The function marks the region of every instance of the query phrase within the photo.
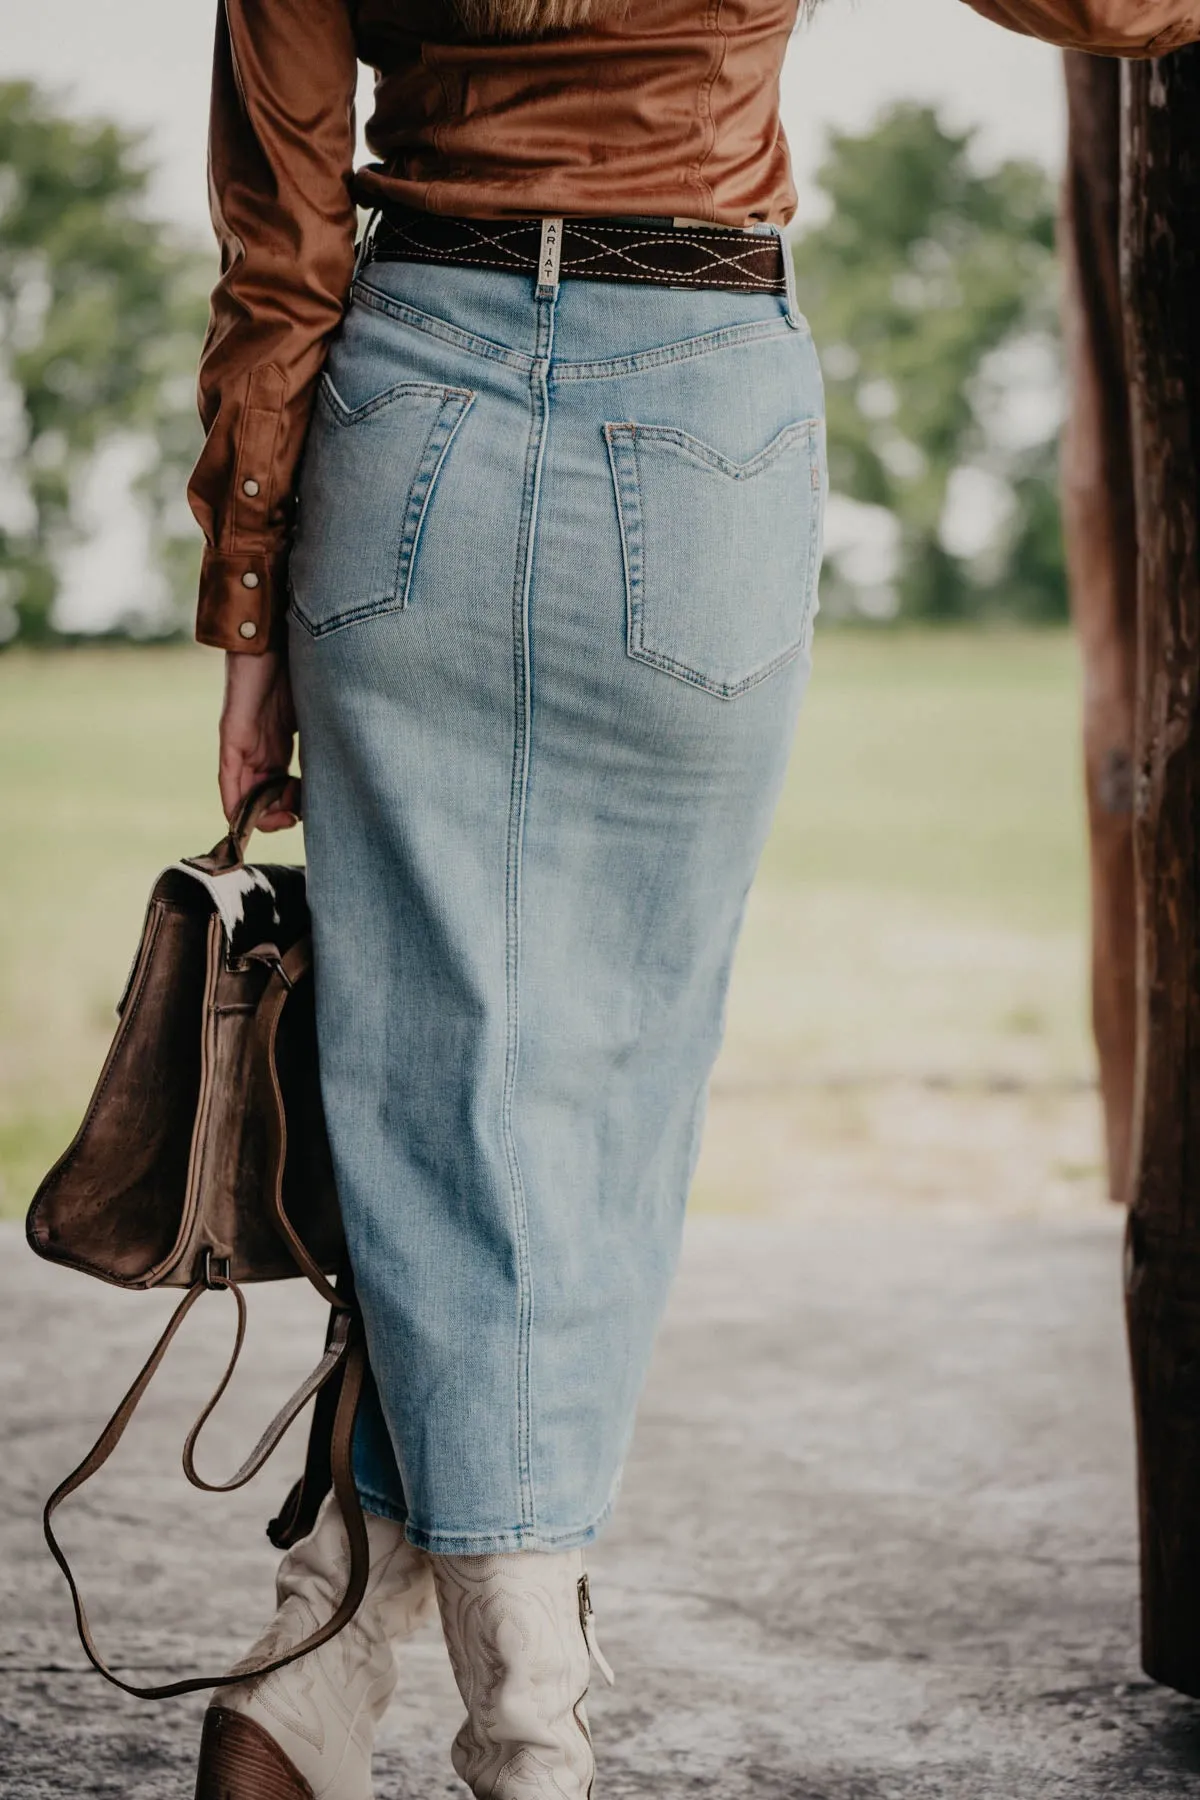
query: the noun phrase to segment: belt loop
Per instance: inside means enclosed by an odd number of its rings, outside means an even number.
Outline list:
[[[374,232],[381,216],[380,208],[376,207],[370,213],[367,223],[356,247],[353,270],[352,281],[357,279],[364,265],[369,259],[373,241]]]
[[[775,226],[783,262],[786,296],[787,321],[794,329],[800,329],[805,321],[799,308],[797,296],[795,265],[790,243],[782,226]]]
[[[546,217],[542,219],[538,266],[538,279],[536,293],[538,299],[556,299],[559,290],[563,227],[563,218]]]

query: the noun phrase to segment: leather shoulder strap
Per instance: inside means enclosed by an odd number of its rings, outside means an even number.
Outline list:
[[[365,1592],[369,1571],[369,1549],[366,1526],[353,1474],[351,1457],[354,1421],[364,1379],[365,1356],[358,1314],[343,1310],[346,1327],[318,1366],[276,1418],[237,1475],[217,1492],[239,1486],[259,1467],[314,1390],[341,1370],[341,1384],[330,1444],[331,1481],[349,1534],[350,1568],[346,1592],[331,1619],[287,1653],[255,1663],[245,1662],[229,1673],[188,1677],[159,1685],[140,1686],[123,1679],[104,1660],[97,1649],[74,1574],[54,1532],[52,1520],[60,1504],[80,1488],[105,1464],[116,1448],[186,1316],[208,1286],[229,1286],[240,1308],[234,1355],[217,1390],[189,1435],[184,1462],[190,1460],[198,1434],[228,1382],[244,1335],[244,1300],[236,1285],[216,1276],[209,1283],[197,1282],[183,1297],[143,1367],[90,1451],[47,1500],[43,1520],[46,1542],[63,1573],[71,1593],[80,1640],[92,1666],[110,1682],[132,1696],[145,1699],[165,1698],[228,1685],[282,1668],[331,1640],[354,1616]],[[198,1486],[214,1487],[194,1477]]]
[[[244,1295],[236,1284],[227,1281],[238,1305],[238,1327],[233,1352],[220,1382],[189,1432],[185,1441],[182,1458],[184,1471],[190,1483],[197,1488],[211,1493],[227,1493],[242,1488],[261,1470],[301,1411],[341,1371],[349,1353],[352,1315],[345,1305],[333,1314],[330,1335],[322,1358],[275,1415],[250,1453],[232,1476],[225,1481],[213,1482],[202,1477],[195,1467],[195,1452],[201,1433],[225,1392],[238,1361],[244,1340],[246,1315]]]
[[[267,1536],[276,1548],[284,1551],[309,1535],[314,1528],[322,1502],[332,1486],[331,1447],[335,1419],[340,1396],[342,1374],[340,1370],[323,1384],[316,1395],[302,1472],[286,1495],[278,1514],[267,1524]],[[325,1348],[330,1349],[336,1335],[345,1328],[345,1313],[330,1310]],[[347,1258],[338,1274],[338,1291],[354,1301],[352,1273]]]
[[[276,1059],[276,1046],[280,1020],[289,996],[301,978],[312,975],[312,938],[306,933],[284,955],[249,952],[271,963],[271,973],[258,1003],[253,1030],[253,1056],[265,1092],[269,1171],[267,1197],[272,1219],[298,1267],[322,1297],[334,1308],[344,1309],[351,1303],[332,1286],[291,1224],[284,1207],[283,1186],[287,1152],[287,1119]]]

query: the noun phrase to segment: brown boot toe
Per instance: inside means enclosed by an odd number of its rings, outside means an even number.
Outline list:
[[[272,1737],[254,1721],[221,1707],[210,1707],[204,1718],[195,1800],[313,1800],[313,1790]]]

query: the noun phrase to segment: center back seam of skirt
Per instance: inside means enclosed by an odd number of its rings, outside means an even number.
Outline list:
[[[521,1525],[536,1535],[537,1524],[531,1465],[531,1345],[533,1310],[526,1195],[518,1156],[513,1116],[519,1042],[522,859],[530,757],[531,715],[531,673],[529,643],[529,608],[541,475],[548,424],[549,402],[547,374],[553,337],[553,309],[548,307],[544,333],[542,316],[538,316],[539,357],[530,371],[531,423],[525,464],[522,527],[513,598],[514,744],[506,870],[506,995],[508,1011],[503,1116],[503,1131],[513,1193],[518,1282],[518,1461],[522,1506]]]

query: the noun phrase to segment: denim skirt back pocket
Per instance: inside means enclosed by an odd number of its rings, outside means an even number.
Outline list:
[[[455,435],[475,397],[471,390],[403,380],[353,406],[344,401],[327,369],[322,377],[304,454],[290,567],[291,614],[313,637],[370,617],[406,607],[417,549],[438,476]]]
[[[815,607],[824,490],[822,421],[807,417],[786,425],[751,459],[738,462],[683,430],[661,425],[606,423],[605,430],[620,520],[626,582],[628,655],[720,698],[731,699],[756,685],[790,660],[804,647]]]

